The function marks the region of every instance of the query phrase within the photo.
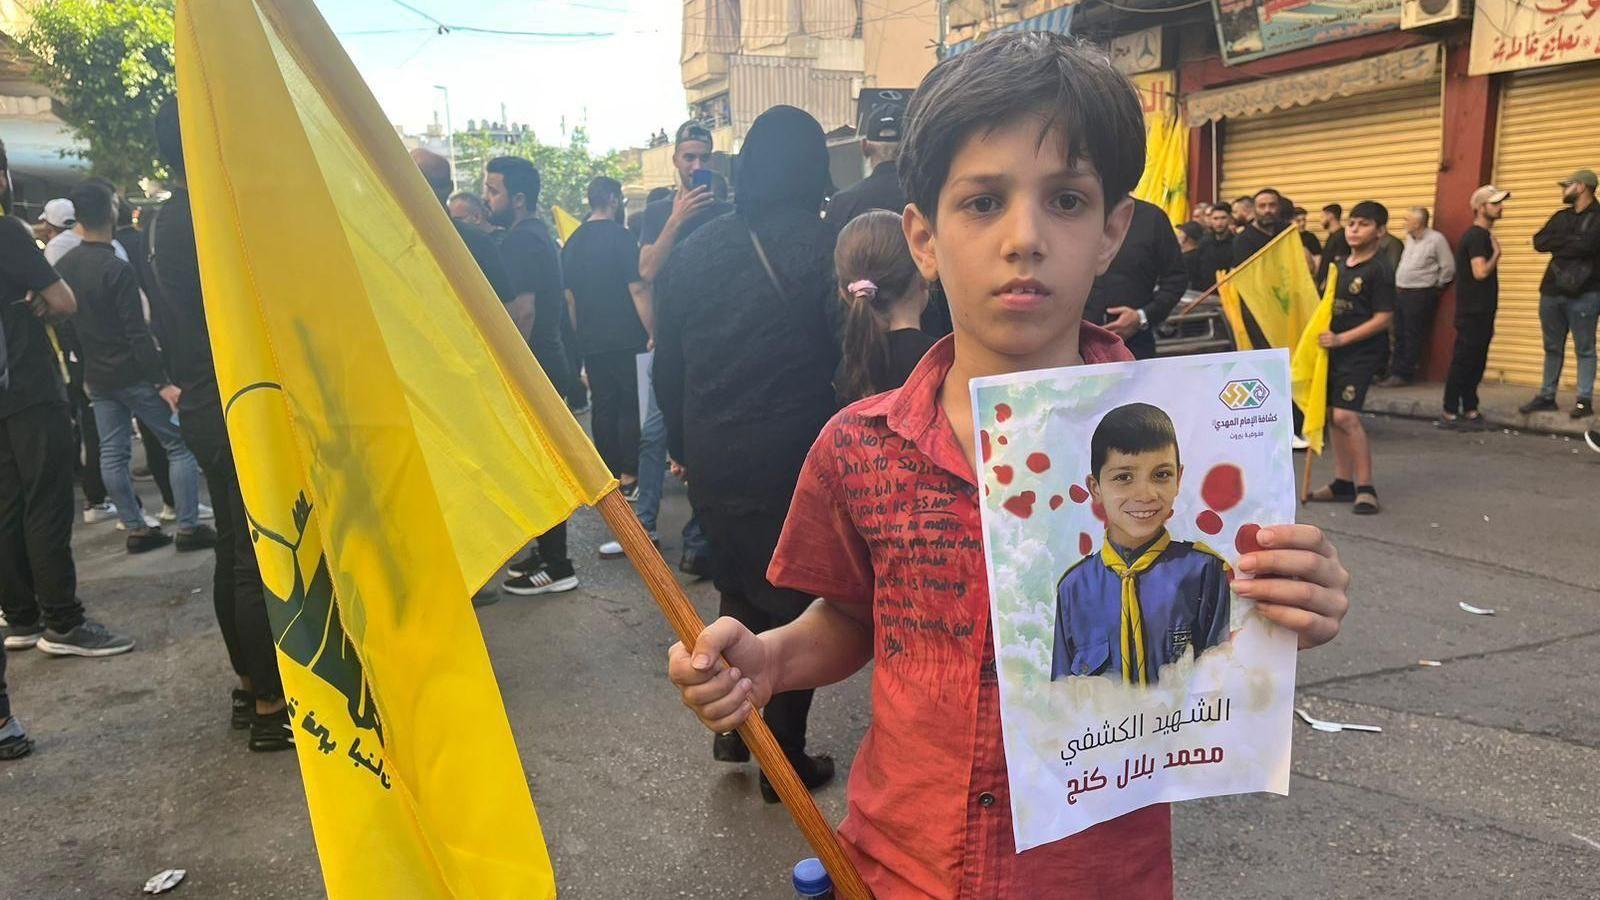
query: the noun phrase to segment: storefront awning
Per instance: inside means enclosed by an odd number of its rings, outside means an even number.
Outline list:
[[[1378,56],[1295,74],[1265,79],[1247,84],[1196,92],[1184,100],[1189,125],[1198,126],[1205,122],[1312,104],[1329,99],[1373,92],[1437,78],[1439,73],[1440,45],[1435,43],[1408,48]]]
[[[996,28],[986,33],[981,37],[952,44],[948,49],[947,55],[953,56],[970,50],[980,41],[992,35],[1018,31],[1040,31],[1069,34],[1074,6],[1066,5],[1023,20]]]

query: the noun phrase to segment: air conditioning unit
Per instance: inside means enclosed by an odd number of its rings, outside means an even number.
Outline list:
[[[1425,28],[1462,19],[1470,13],[1469,0],[1402,0],[1401,13],[1401,29],[1406,30]]]

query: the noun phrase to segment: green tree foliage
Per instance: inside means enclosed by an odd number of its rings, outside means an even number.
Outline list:
[[[541,174],[540,216],[552,222],[550,207],[557,204],[582,220],[587,211],[587,184],[594,176],[605,175],[625,183],[638,175],[637,166],[629,165],[621,151],[598,155],[591,152],[587,134],[581,126],[573,128],[563,145],[542,144],[526,126],[506,128],[491,126],[456,133],[457,182],[462,190],[481,194],[486,161],[497,156],[520,156],[533,162]]]
[[[87,157],[93,172],[129,189],[141,178],[160,174],[153,133],[153,118],[160,105],[175,89],[173,0],[47,0],[35,7],[32,27],[20,37],[24,47],[37,59],[37,76],[64,100],[61,117],[88,144]]]

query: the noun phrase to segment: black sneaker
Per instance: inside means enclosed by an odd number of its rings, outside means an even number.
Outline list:
[[[814,790],[823,786],[832,780],[835,774],[835,764],[830,756],[824,754],[815,756],[801,755],[790,759],[802,783],[809,790]],[[781,799],[763,772],[760,778],[761,795],[766,803],[773,804],[781,803]]]
[[[502,588],[507,593],[522,596],[529,596],[567,592],[575,589],[580,585],[575,573],[558,579],[551,576],[547,569],[541,569],[534,573],[521,575],[508,579],[503,583]]]
[[[507,574],[514,578],[538,572],[544,567],[542,559],[536,548],[529,550],[521,557],[512,561],[507,567]]]
[[[680,560],[679,571],[692,576],[698,581],[703,581],[712,577],[711,561],[708,554],[685,554]]]
[[[126,539],[126,549],[129,554],[139,554],[155,550],[172,543],[172,537],[158,528],[146,528],[130,532]]]
[[[0,635],[4,636],[3,641],[5,650],[21,650],[33,648],[38,642],[45,630],[43,625],[21,626],[8,624],[0,628]]]
[[[87,620],[64,634],[48,628],[38,640],[37,648],[47,654],[57,656],[105,657],[129,652],[134,646],[134,641],[128,637],[114,634],[99,623]]]
[[[1537,411],[1557,409],[1557,404],[1554,398],[1541,395],[1537,395],[1529,401],[1518,408],[1519,412],[1526,415]]]
[[[234,730],[243,730],[251,727],[254,719],[254,696],[250,692],[237,688],[232,690],[230,713],[230,727]]]
[[[1458,419],[1458,427],[1464,431],[1483,431],[1488,428],[1488,424],[1482,415],[1476,411],[1461,415]]]
[[[17,718],[13,714],[7,720],[4,726],[0,726],[0,760],[13,760],[22,758],[32,752],[34,745],[32,739],[27,736]]]
[[[250,728],[249,751],[258,753],[277,752],[292,749],[295,745],[293,728],[287,707],[274,713],[263,715],[253,715]]]
[[[217,541],[217,535],[214,529],[209,525],[201,524],[191,531],[178,531],[175,540],[175,549],[179,552],[185,552],[215,548]]]
[[[636,503],[639,498],[639,483],[636,481],[619,489],[619,493],[628,503]]]
[[[720,762],[737,763],[749,762],[751,753],[740,735],[736,731],[723,734],[718,734],[714,737],[713,746],[713,759]]]
[[[1594,408],[1592,400],[1584,399],[1579,399],[1570,412],[1571,419],[1580,419],[1594,416]]]

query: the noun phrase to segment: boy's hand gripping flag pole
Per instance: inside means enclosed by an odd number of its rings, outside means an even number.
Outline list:
[[[260,569],[326,886],[330,897],[551,897],[554,875],[469,595],[532,537],[567,518],[578,505],[598,504],[680,638],[691,644],[703,626],[584,434],[555,393],[312,0],[178,0],[177,16],[178,91],[201,277],[220,393]],[[766,726],[756,715],[740,731],[845,898],[870,895]]]

